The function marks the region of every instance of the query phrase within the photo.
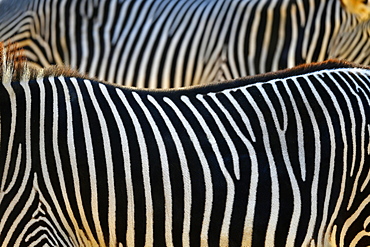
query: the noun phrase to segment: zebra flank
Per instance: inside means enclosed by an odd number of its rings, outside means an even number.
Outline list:
[[[367,1],[353,0],[228,0],[224,1],[206,0],[108,0],[16,0],[1,0],[0,5],[0,41],[11,41],[24,48],[27,60],[40,67],[64,64],[92,77],[119,84],[144,88],[174,88],[221,81],[293,67],[303,63],[320,62],[332,58],[345,60],[365,65],[370,65],[370,8]]]
[[[343,246],[365,246],[370,244],[370,167],[370,70],[346,63],[333,61],[206,86],[196,86],[178,90],[141,90],[116,86],[90,79],[67,75],[49,76],[61,72],[51,71],[47,77],[42,70],[29,73],[26,66],[5,57],[2,61],[0,92],[0,246]],[[17,77],[6,76],[9,71]]]

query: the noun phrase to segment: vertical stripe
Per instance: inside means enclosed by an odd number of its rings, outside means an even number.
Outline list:
[[[134,217],[135,213],[134,196],[132,176],[131,171],[130,154],[130,150],[126,132],[125,128],[120,115],[119,114],[116,106],[112,100],[108,92],[106,87],[100,87],[100,88],[112,111],[118,128],[122,147],[122,152],[124,164],[125,177],[127,198],[127,221],[126,244],[128,246],[134,246],[135,242],[135,221]],[[114,177],[117,178],[117,172]]]
[[[70,78],[72,84],[75,88],[80,107],[79,108],[81,114],[83,130],[86,148],[87,159],[89,171],[88,176],[90,181],[91,205],[91,211],[95,229],[97,234],[97,238],[99,242],[99,246],[105,246],[103,232],[101,226],[98,213],[99,212],[98,197],[98,193],[97,176],[95,167],[96,165],[94,156],[95,156],[93,148],[92,138],[92,134],[90,128],[89,120],[83,96],[79,85],[76,78]],[[85,225],[85,230],[87,233],[92,244],[98,246],[98,244],[95,239],[90,229],[89,225]]]
[[[153,230],[154,223],[153,219],[154,221],[153,202],[151,192],[151,186],[149,170],[149,165],[148,152],[145,139],[141,125],[132,107],[125,96],[122,91],[117,91],[118,95],[124,106],[128,112],[131,119],[135,128],[135,132],[137,136],[140,152],[144,186],[145,201],[146,215],[146,227],[145,246],[152,246],[154,242]]]
[[[145,105],[140,97],[137,93],[133,93],[134,98],[143,111],[145,116],[148,121],[150,126],[153,131],[155,140],[158,147],[159,153],[160,162],[161,166],[163,183],[164,195],[165,219],[165,232],[166,246],[173,246],[172,227],[172,215],[173,211],[172,206],[172,194],[169,165],[166,149],[164,142],[159,129],[156,123],[151,114],[151,113]]]
[[[116,238],[116,198],[114,180],[114,173],[113,160],[111,150],[111,146],[108,128],[102,109],[100,107],[99,102],[93,90],[93,87],[90,81],[84,80],[86,87],[93,105],[98,116],[99,124],[101,128],[102,134],[105,157],[106,163],[107,176],[108,194],[108,216],[109,238],[109,246],[116,246],[117,241]],[[102,83],[99,87],[103,87]]]
[[[183,114],[172,100],[168,98],[164,98],[164,100],[174,111],[182,123],[193,144],[202,167],[203,172],[204,176],[205,188],[205,207],[203,215],[202,226],[200,236],[201,242],[200,246],[204,247],[208,245],[208,234],[213,201],[213,188],[210,167],[203,151],[201,145],[197,136],[194,130],[187,119],[185,118]]]
[[[301,214],[301,207],[302,207],[300,190],[297,179],[294,174],[292,165],[289,157],[287,141],[286,137],[286,133],[288,126],[288,116],[285,104],[277,88],[276,84],[272,84],[273,89],[275,94],[279,100],[280,105],[283,115],[283,126],[280,125],[276,110],[269,99],[269,97],[263,89],[260,84],[258,87],[269,109],[272,116],[273,122],[279,137],[280,144],[282,152],[282,157],[284,161],[291,185],[293,197],[292,199],[293,203],[293,210],[287,237],[286,242],[293,246],[295,245],[295,240],[297,232]]]
[[[189,166],[185,153],[185,151],[180,138],[172,122],[163,109],[159,104],[152,96],[148,96],[148,100],[154,105],[159,112],[165,123],[170,133],[175,145],[180,162],[181,172],[182,170],[182,176],[184,187],[184,218],[182,234],[182,242],[183,246],[190,246],[190,234],[191,216],[192,194],[191,179],[190,175]]]
[[[302,246],[309,245],[313,237],[313,233],[315,228],[318,208],[318,187],[320,175],[321,153],[322,148],[320,140],[321,134],[318,123],[315,116],[314,111],[310,105],[308,100],[306,96],[306,93],[297,81],[295,81],[299,94],[305,104],[309,119],[312,125],[314,136],[314,146],[313,155],[314,159],[313,170],[313,175],[311,183],[311,191],[310,196],[311,194],[310,216],[305,237]],[[308,75],[304,75],[302,78],[308,82],[310,81]],[[310,87],[312,93],[317,95],[315,88]]]
[[[212,147],[217,160],[219,166],[226,181],[226,191],[227,189],[226,198],[226,202],[220,236],[220,246],[228,246],[228,237],[232,211],[232,207],[234,202],[235,189],[235,185],[231,176],[227,170],[215,137],[214,136],[211,130],[207,125],[205,120],[202,115],[194,106],[190,101],[188,97],[182,95],[181,99],[189,108],[192,112],[201,126],[203,130],[206,134],[209,142]],[[205,101],[201,99],[202,95],[197,95],[197,99],[201,101],[210,113],[212,117],[216,122],[217,127],[219,127],[221,132],[226,129],[223,127],[221,122],[214,113],[210,107],[205,104]]]
[[[63,226],[67,231],[69,236],[67,236],[63,230],[58,226],[58,232],[62,235],[65,240],[69,239],[70,242],[76,242],[75,235],[74,237],[73,231],[69,225],[65,216],[61,209],[61,201],[58,201],[54,192],[53,187],[50,180],[50,175],[48,171],[49,169],[47,164],[46,153],[46,149],[45,124],[47,120],[51,120],[46,118],[45,105],[46,107],[46,95],[44,83],[44,79],[38,79],[37,82],[40,89],[40,120],[39,124],[40,128],[39,144],[40,152],[40,162],[42,173],[42,177],[46,186],[46,190],[49,194],[53,201],[57,211],[59,220],[62,221]],[[52,101],[54,113],[52,117],[53,121],[55,120],[54,115],[58,114],[58,107],[54,106],[58,104],[54,78],[48,78],[52,88],[53,103]],[[54,222],[58,222],[54,214],[49,213]],[[72,222],[74,222],[76,227],[76,221],[72,215],[70,215]],[[57,142],[57,139],[53,139],[51,136],[53,143]],[[54,153],[56,159],[58,157],[56,153]],[[71,245],[73,243],[68,243]],[[51,212],[51,209],[48,211]]]
[[[88,232],[89,226],[86,216],[81,193],[79,173],[78,172],[76,152],[77,150],[74,143],[74,134],[73,121],[72,106],[70,98],[70,93],[68,88],[67,83],[63,77],[58,77],[59,81],[61,82],[66,102],[66,112],[67,134],[67,146],[69,157],[70,158],[69,163],[72,173],[74,189],[78,211],[81,218],[82,223],[85,228]],[[62,169],[62,164],[60,164],[60,170],[58,171],[58,175],[61,176],[60,181],[64,182],[65,181],[63,176],[64,172]],[[75,223],[76,229],[74,229],[78,232],[77,237],[80,237],[80,234],[83,234],[83,232],[79,230],[77,223]],[[64,195],[64,199],[65,197],[68,201],[68,195]],[[81,236],[84,238],[89,238],[86,236]],[[67,193],[66,189],[63,193]]]

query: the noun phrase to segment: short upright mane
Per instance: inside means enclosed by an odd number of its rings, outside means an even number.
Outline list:
[[[0,82],[3,83],[14,81],[31,80],[43,77],[55,76],[78,77],[83,78],[87,78],[87,77],[72,69],[65,66],[56,65],[45,68],[40,68],[32,66],[27,63],[27,60],[23,49],[19,47],[17,43],[10,43],[5,45],[3,42],[0,42]]]

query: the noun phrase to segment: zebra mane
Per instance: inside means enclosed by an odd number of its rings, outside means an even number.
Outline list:
[[[0,42],[0,83],[9,83],[12,81],[24,81],[33,80],[39,78],[53,76],[60,76],[73,77],[86,78],[88,77],[82,74],[77,71],[65,66],[55,65],[45,68],[39,68],[35,66],[28,64],[23,48],[21,48],[15,43],[10,43],[6,45],[2,42]]]
[[[80,73],[77,71],[66,66],[55,65],[45,68],[41,68],[28,64],[24,52],[23,48],[21,48],[15,43],[10,43],[5,46],[3,42],[0,42],[0,83],[7,84],[11,83],[13,81],[27,81],[45,77],[56,77],[60,76],[69,77],[73,77],[97,81],[101,82],[105,84],[109,84],[120,87],[116,84],[89,77]],[[281,77],[288,77],[293,75],[310,73],[319,69],[348,68],[354,67],[361,68],[365,68],[369,69],[369,67],[333,59],[322,62],[318,62],[309,64],[303,64],[295,67],[274,72],[270,72],[253,76],[249,76],[242,78],[237,78],[228,81],[211,83],[189,87],[192,88],[197,88],[198,91],[203,89],[207,91],[212,90],[219,90],[224,88],[234,87],[240,85],[251,84],[257,82],[262,82]],[[164,92],[169,91],[178,91],[178,89],[172,88],[163,90],[154,89],[156,91],[160,91]],[[153,89],[148,89],[144,88],[140,89],[135,88],[135,90],[144,91],[152,91]]]

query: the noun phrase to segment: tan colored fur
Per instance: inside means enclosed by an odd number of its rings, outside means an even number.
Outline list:
[[[366,4],[363,0],[341,0],[341,2],[344,8],[349,12],[358,15],[361,20],[365,21],[370,19],[370,4]]]
[[[83,78],[87,78],[87,77],[74,70],[69,68],[65,66],[52,66],[42,69],[29,65],[26,60],[23,49],[16,44],[10,43],[4,46],[4,43],[0,42],[0,83],[9,83],[12,81],[31,80],[43,77],[55,76],[78,77]]]

